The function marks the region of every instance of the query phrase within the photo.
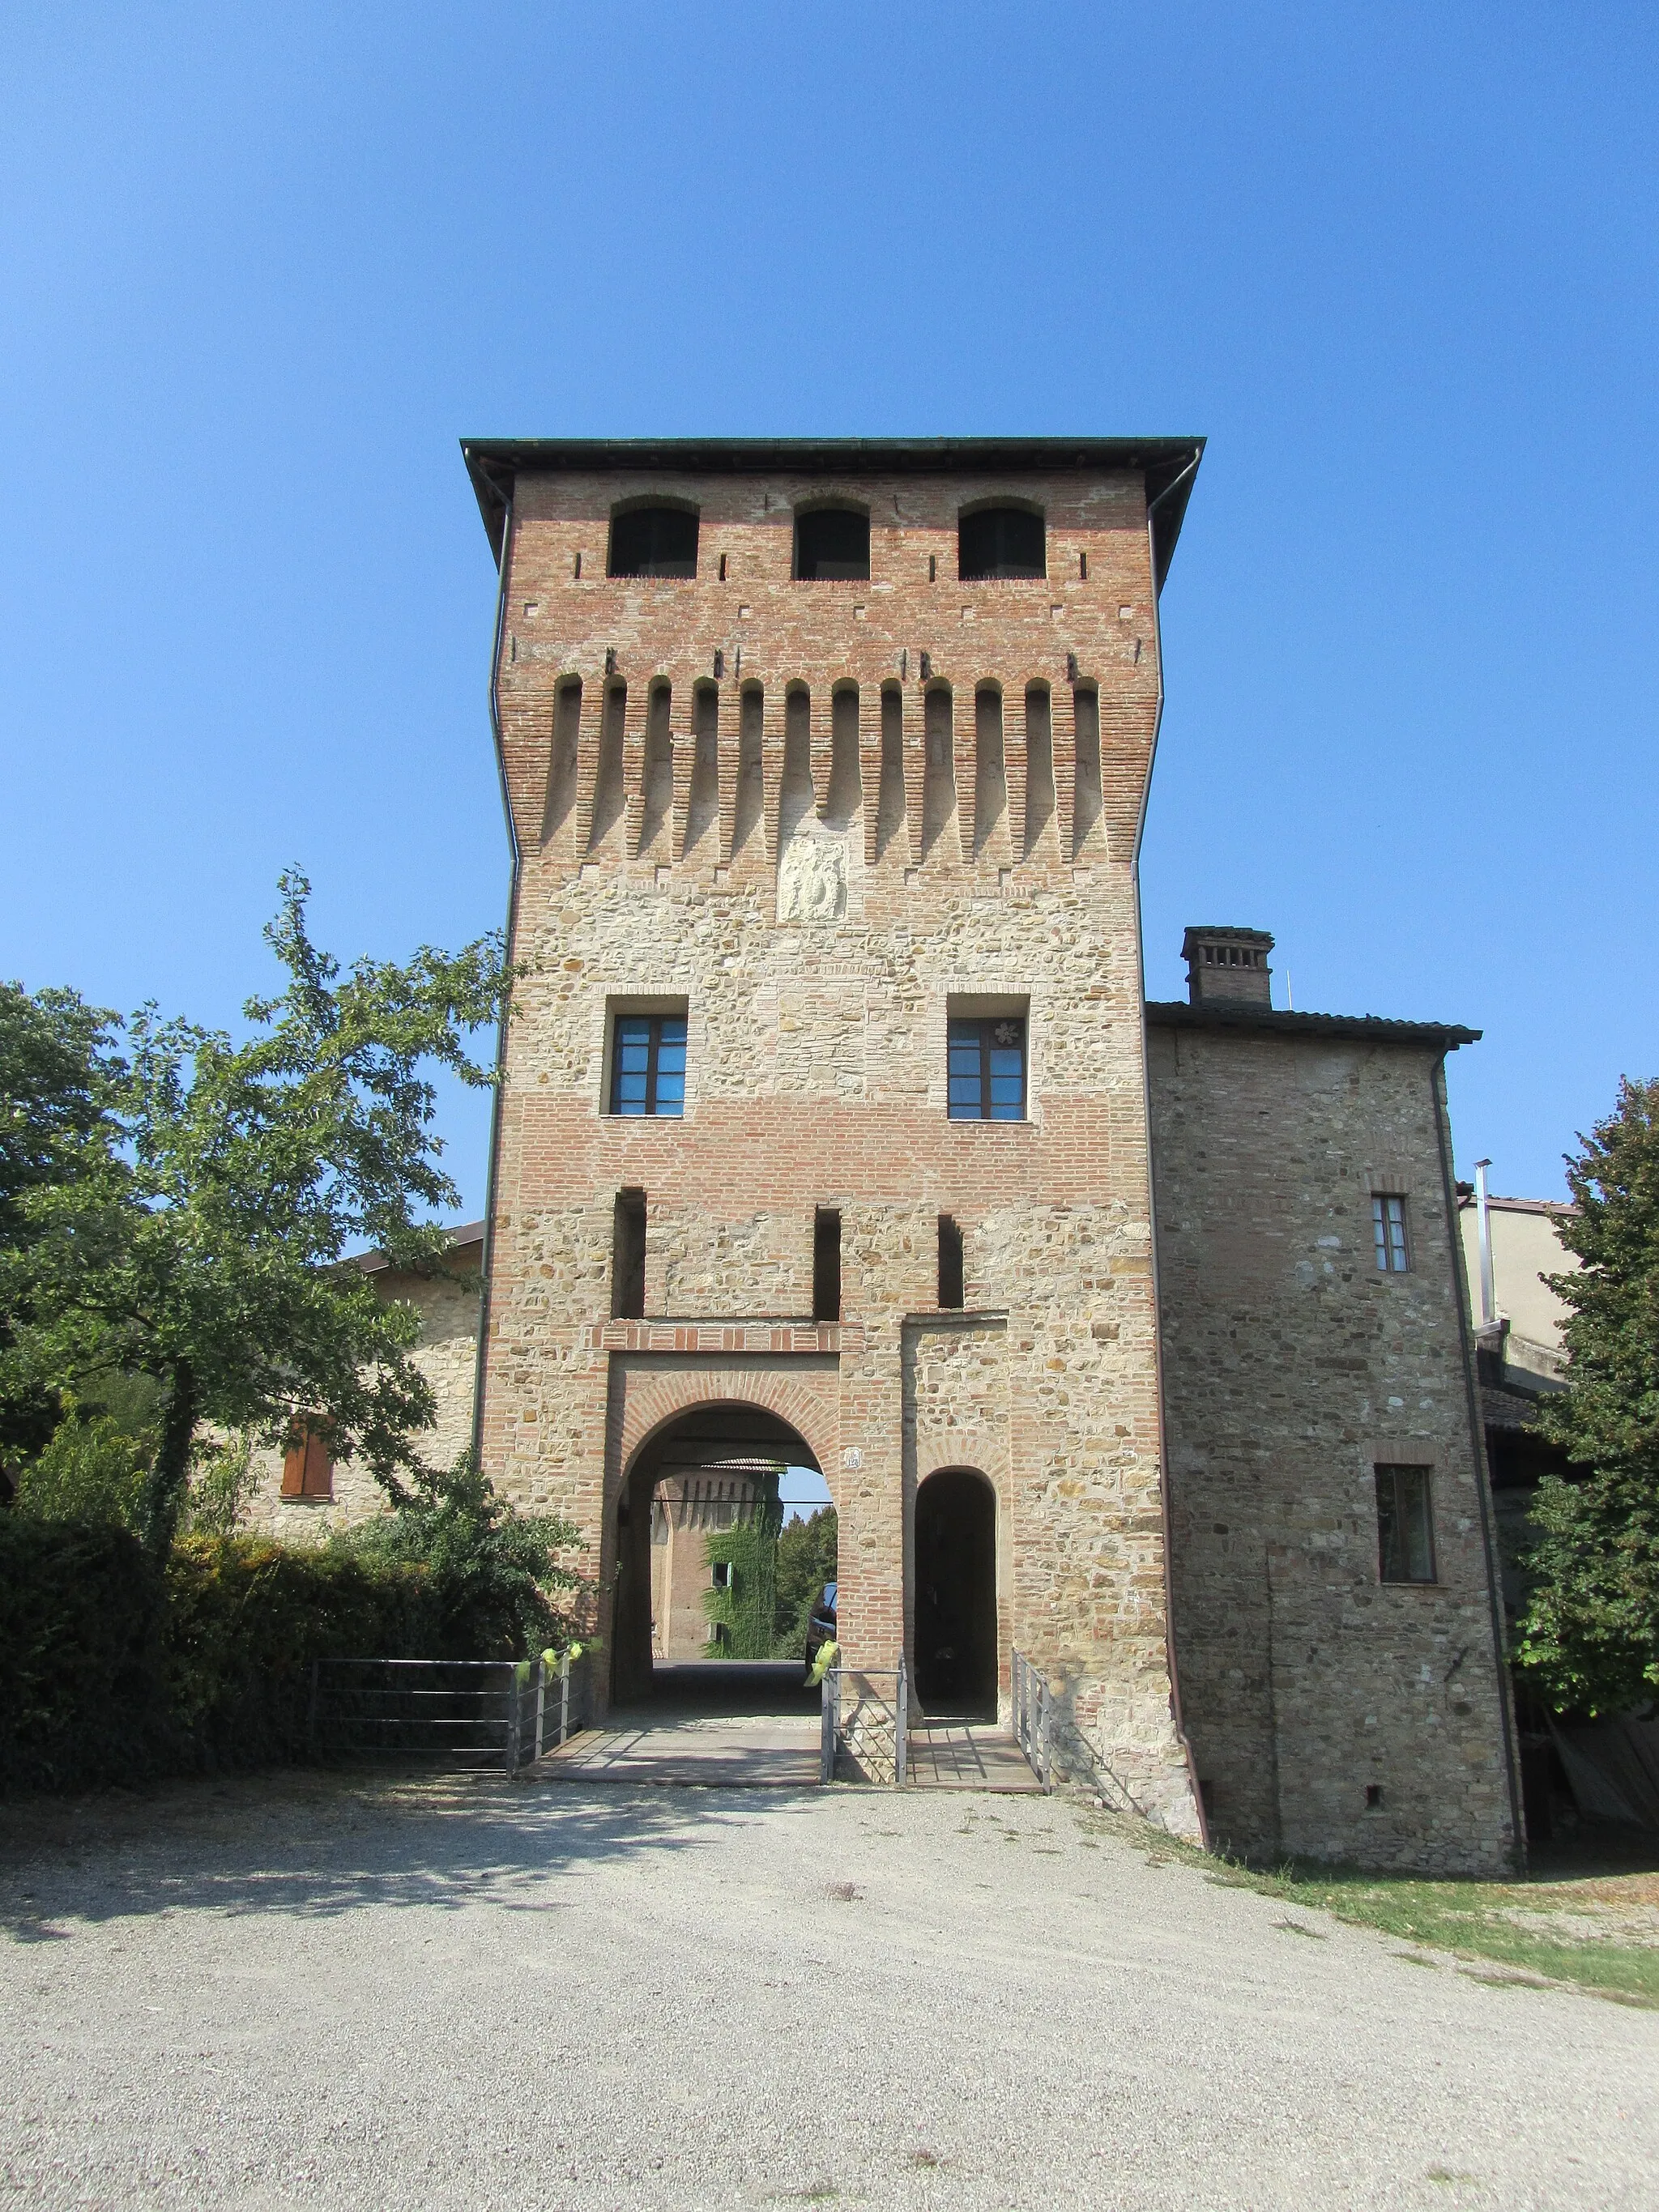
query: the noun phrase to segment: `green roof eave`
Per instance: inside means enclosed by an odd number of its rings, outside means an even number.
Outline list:
[[[1198,1029],[1354,1042],[1446,1052],[1480,1041],[1482,1031],[1461,1025],[1401,1020],[1370,1016],[1342,1016],[1276,1009],[1248,1001],[1212,1001],[1194,1005],[1188,1001],[1146,1001],[1145,1013],[1148,1026],[1182,1029]]]

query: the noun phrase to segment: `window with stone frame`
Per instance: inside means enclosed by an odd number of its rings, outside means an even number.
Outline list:
[[[948,1022],[948,1117],[957,1121],[1022,1121],[1026,1115],[1026,1020],[1022,1015],[997,1014],[989,1016],[951,1017]]]
[[[1383,1583],[1431,1584],[1437,1581],[1430,1469],[1423,1465],[1383,1464],[1375,1466],[1380,1578]]]
[[[1407,1272],[1411,1265],[1405,1196],[1401,1194],[1373,1194],[1372,1208],[1376,1265],[1380,1273]]]
[[[684,1013],[618,1013],[614,1018],[609,1111],[614,1115],[631,1117],[678,1117],[684,1115],[687,1043],[687,1016]]]

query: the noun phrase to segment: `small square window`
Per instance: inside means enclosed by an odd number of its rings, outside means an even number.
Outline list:
[[[1026,1021],[1019,1015],[998,1015],[968,1018],[952,1018],[948,1021],[948,1115],[952,1120],[1023,1121],[1025,1117],[1026,1086]]]
[[[714,1561],[712,1565],[712,1587],[720,1589],[730,1589],[732,1585],[732,1564],[730,1559]]]
[[[1432,1584],[1436,1579],[1429,1468],[1421,1466],[1379,1465],[1375,1468],[1381,1580],[1386,1583]]]
[[[617,1015],[613,1039],[610,1112],[624,1116],[679,1117],[684,1114],[688,1021],[684,1014]]]
[[[1401,1194],[1374,1194],[1372,1204],[1376,1263],[1379,1272],[1407,1272],[1410,1264],[1406,1218],[1406,1200]]]

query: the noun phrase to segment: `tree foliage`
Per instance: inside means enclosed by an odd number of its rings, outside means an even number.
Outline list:
[[[447,1472],[418,1468],[408,1481],[392,1477],[394,1512],[340,1532],[331,1540],[331,1548],[380,1562],[419,1565],[429,1572],[441,1632],[454,1636],[464,1624],[489,1645],[521,1656],[568,1645],[577,1629],[570,1604],[582,1581],[565,1560],[582,1542],[574,1525],[556,1516],[520,1514],[498,1495],[468,1450]]]
[[[726,1579],[713,1583],[705,1595],[705,1611],[715,1629],[720,1656],[735,1660],[765,1660],[774,1656],[777,1552],[781,1515],[778,1495],[780,1469],[758,1478],[762,1490],[749,1519],[713,1532],[705,1540],[705,1554],[711,1571],[724,1567]]]
[[[469,1054],[468,1038],[495,1020],[510,982],[498,937],[482,939],[453,956],[424,947],[404,966],[361,960],[348,973],[310,941],[305,916],[309,883],[293,870],[281,878],[281,908],[265,933],[287,978],[281,994],[247,1004],[248,1042],[143,1009],[125,1025],[125,1055],[114,1052],[112,1020],[62,993],[7,1000],[15,1054],[40,1078],[7,1126],[11,1227],[0,1226],[0,1400],[21,1407],[118,1375],[150,1376],[161,1392],[157,1436],[137,1508],[139,1533],[153,1552],[166,1549],[183,1510],[192,1450],[203,1425],[281,1444],[297,1417],[326,1420],[340,1455],[356,1449],[388,1486],[419,1468],[414,1440],[434,1416],[431,1389],[410,1358],[419,1322],[409,1307],[381,1300],[368,1278],[343,1261],[355,1244],[374,1244],[405,1270],[435,1269],[445,1246],[429,1216],[459,1201],[434,1131],[434,1066],[477,1086],[492,1079]]]
[[[109,1415],[99,1413],[84,1419],[73,1415],[62,1420],[41,1450],[21,1468],[14,1508],[17,1514],[40,1520],[120,1527],[135,1532],[149,1464],[149,1453]]]
[[[30,1194],[71,1177],[83,1155],[87,1139],[102,1122],[107,1089],[122,1067],[112,1044],[114,1016],[88,1006],[73,991],[50,988],[32,995],[16,982],[0,984],[0,1253],[18,1252],[37,1236],[27,1209]],[[59,1395],[25,1367],[0,1376],[0,1462],[15,1463],[42,1449],[63,1417]],[[0,1306],[0,1353],[14,1342],[9,1317]]]
[[[810,1611],[821,1587],[837,1577],[838,1525],[835,1507],[824,1505],[808,1516],[787,1522],[779,1537],[776,1576],[777,1654],[781,1656],[799,1656],[804,1652]]]
[[[1584,1472],[1574,1478],[1545,1477],[1531,1510],[1540,1537],[1526,1561],[1533,1582],[1517,1656],[1558,1709],[1612,1712],[1642,1704],[1659,1692],[1659,1083],[1623,1081],[1614,1112],[1597,1125],[1566,1167],[1576,1212],[1562,1218],[1559,1237],[1582,1267],[1547,1279],[1570,1310],[1564,1331],[1568,1356],[1566,1388],[1541,1407],[1534,1425]]]

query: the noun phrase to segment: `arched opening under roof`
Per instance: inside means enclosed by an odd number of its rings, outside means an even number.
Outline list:
[[[607,573],[612,578],[690,579],[696,574],[699,519],[696,509],[672,505],[635,505],[616,511],[611,520]]]
[[[615,1706],[690,1705],[714,1712],[815,1711],[819,1693],[806,1684],[808,1644],[822,1630],[825,1586],[836,1583],[836,1522],[823,1472],[804,1437],[779,1416],[757,1405],[718,1402],[696,1407],[667,1423],[642,1444],[622,1486],[617,1506],[617,1575],[611,1638],[611,1696]]]
[[[816,507],[799,513],[796,519],[794,575],[799,580],[867,580],[870,575],[870,525],[867,512],[848,507]]]
[[[1041,580],[1046,574],[1045,525],[1041,512],[1006,504],[975,507],[959,516],[958,575],[961,580],[1008,579]]]

